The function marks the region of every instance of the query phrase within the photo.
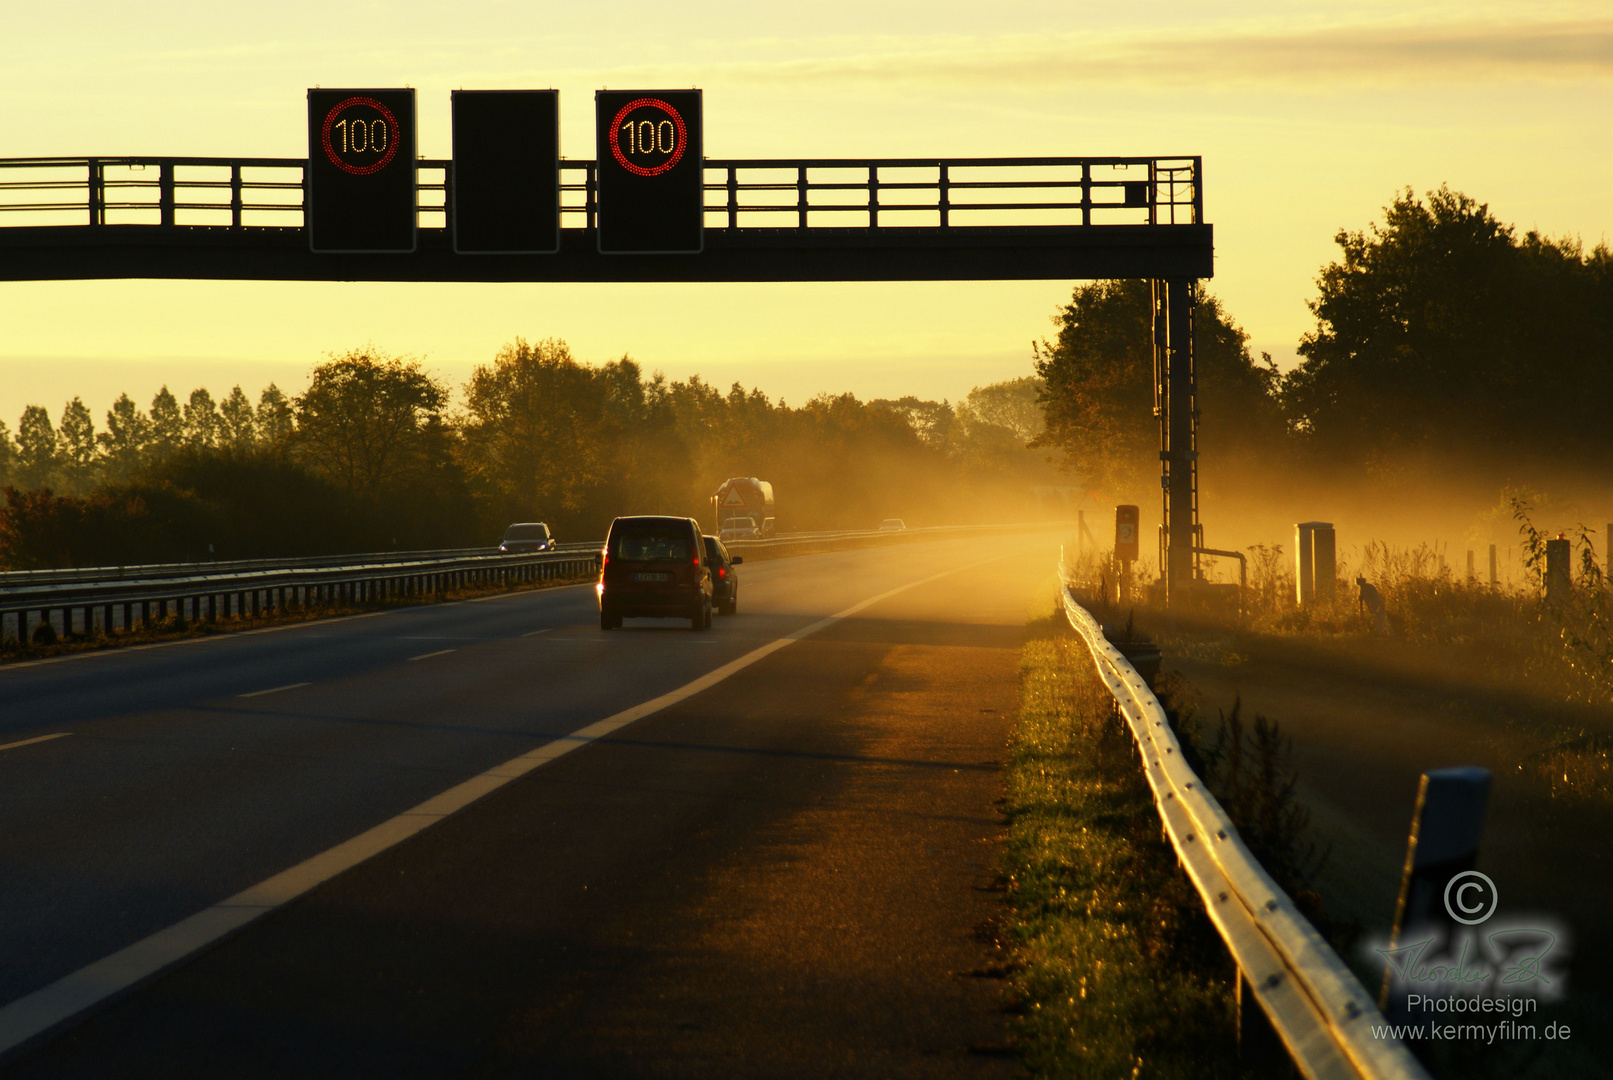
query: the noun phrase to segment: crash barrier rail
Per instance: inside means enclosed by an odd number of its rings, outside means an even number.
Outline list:
[[[1197,224],[1203,221],[1200,156],[1143,156],[1135,157],[874,158],[858,159],[706,159],[704,173],[706,228],[778,228],[1013,225]],[[305,158],[135,157],[0,158],[0,225],[121,225],[302,228],[305,223]],[[566,227],[596,228],[597,164],[591,160],[560,161],[561,221]],[[446,228],[452,209],[450,160],[421,158],[417,162],[417,209],[420,228]]]
[[[349,555],[342,565],[300,565],[216,571],[189,565],[183,575],[136,576],[96,581],[46,582],[0,589],[0,639],[28,640],[36,627],[48,623],[61,634],[127,631],[178,615],[192,622],[302,608],[397,601],[436,596],[456,589],[507,586],[593,574],[598,566],[598,544],[586,550],[549,552],[521,555],[482,554],[356,562]]]
[[[1149,685],[1105,634],[1095,617],[1075,599],[1070,586],[1070,569],[1061,556],[1062,596],[1068,621],[1090,649],[1099,676],[1110,690],[1135,739],[1161,820],[1181,863],[1240,969],[1240,998],[1247,985],[1304,1077],[1334,1080],[1428,1080],[1427,1074],[1401,1041],[1373,1035],[1385,1023],[1372,997],[1249,851],[1223,808],[1188,764],[1163,708]]]
[[[275,569],[333,567],[500,555],[496,544],[460,548],[347,553],[338,555],[154,563],[60,569],[0,571],[0,606],[11,590],[40,585],[107,582],[255,572]],[[595,551],[600,547],[600,540],[554,544],[550,550],[565,552]]]
[[[28,640],[35,627],[48,622],[61,634],[131,629],[173,616],[210,621],[295,607],[379,602],[433,596],[464,587],[506,587],[596,572],[602,540],[561,543],[557,551],[519,555],[502,554],[491,548],[194,563],[0,573],[0,639]],[[727,545],[737,554],[791,554],[835,543],[934,538],[1046,527],[1046,522],[1013,525],[945,526],[896,531],[869,530],[799,533],[758,540],[733,541]]]

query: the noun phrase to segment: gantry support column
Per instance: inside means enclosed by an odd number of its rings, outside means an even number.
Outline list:
[[[1153,282],[1157,412],[1160,418],[1164,537],[1162,567],[1168,607],[1180,606],[1190,589],[1196,561],[1193,550],[1197,542],[1196,467],[1196,382],[1192,344],[1196,282],[1188,278]]]

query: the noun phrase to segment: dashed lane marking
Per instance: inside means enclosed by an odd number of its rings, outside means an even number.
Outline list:
[[[0,744],[0,751],[3,751],[69,736],[73,733],[63,732],[34,737],[5,744]]]
[[[409,657],[408,661],[415,661],[445,655],[458,650],[453,648],[445,649]]]
[[[309,682],[298,682],[270,688],[246,693],[239,694],[237,698],[253,698],[288,690],[304,687],[311,685]]]

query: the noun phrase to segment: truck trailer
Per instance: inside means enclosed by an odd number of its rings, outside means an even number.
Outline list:
[[[726,480],[711,498],[718,535],[724,539],[761,539],[773,536],[775,531],[773,489],[771,483],[752,477],[739,477]]]

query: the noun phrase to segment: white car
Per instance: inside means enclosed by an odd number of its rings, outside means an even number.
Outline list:
[[[904,521],[898,518],[889,518],[882,521],[878,528],[878,531],[905,531],[906,527]]]
[[[719,530],[718,538],[724,542],[734,540],[761,539],[763,534],[753,517],[736,517],[727,519]]]

